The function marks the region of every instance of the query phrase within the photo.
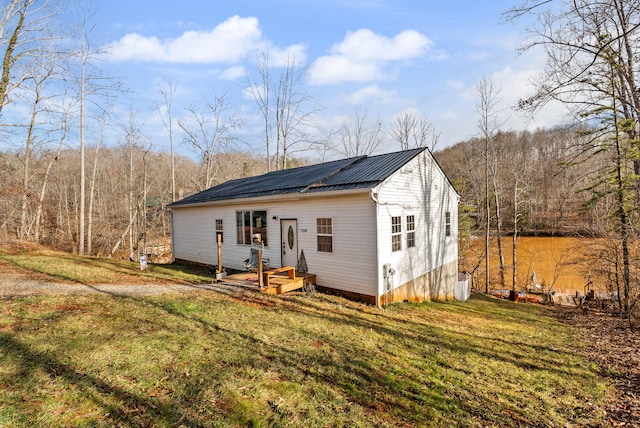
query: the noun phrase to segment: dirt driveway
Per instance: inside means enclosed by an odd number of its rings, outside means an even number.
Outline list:
[[[16,269],[9,269],[5,266],[0,273],[0,298],[39,295],[76,295],[101,293],[105,294],[118,295],[148,296],[169,293],[203,290],[219,290],[228,286],[208,284],[151,283],[147,284],[89,284],[54,282],[47,277],[31,273],[26,273]]]

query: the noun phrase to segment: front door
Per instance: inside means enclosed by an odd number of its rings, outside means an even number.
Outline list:
[[[298,260],[297,226],[297,220],[293,219],[294,220],[281,220],[281,234],[282,256],[282,266],[291,266],[296,267]]]

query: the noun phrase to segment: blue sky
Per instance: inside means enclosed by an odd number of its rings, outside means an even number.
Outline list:
[[[161,102],[159,87],[163,79],[171,79],[177,86],[174,107],[177,115],[183,114],[183,107],[212,94],[226,92],[234,111],[248,119],[244,139],[258,147],[261,136],[252,134],[252,125],[258,130],[257,106],[245,90],[247,74],[255,73],[255,57],[266,45],[274,59],[292,52],[300,68],[306,67],[307,72],[302,84],[321,111],[319,121],[327,129],[359,109],[366,109],[367,115],[389,126],[396,115],[408,109],[429,117],[440,134],[440,149],[477,134],[477,84],[483,76],[493,79],[501,89],[502,122],[505,130],[557,125],[561,119],[558,109],[547,109],[532,119],[523,117],[510,108],[518,99],[531,92],[530,79],[543,69],[543,55],[535,50],[519,56],[517,50],[524,40],[523,30],[527,22],[503,23],[502,14],[511,1],[379,0],[238,0],[230,1],[184,0],[180,2],[141,0],[110,0],[97,3],[95,16],[100,43],[111,51],[103,65],[108,72],[117,76],[134,92],[132,108],[144,125],[144,132],[152,138],[156,147],[163,149],[169,144],[154,107]],[[392,141],[380,151],[398,150]]]

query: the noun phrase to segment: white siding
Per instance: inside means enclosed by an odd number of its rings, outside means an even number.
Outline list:
[[[181,209],[172,211],[172,238],[173,246],[172,250],[174,258],[192,261],[200,263],[213,265],[217,263],[217,252],[215,239],[215,217],[207,210],[196,208],[183,208]]]
[[[217,263],[215,236],[215,219],[222,219],[224,231],[223,254],[223,266],[235,269],[242,269],[243,261],[249,257],[250,246],[238,245],[236,239],[236,211],[267,210],[267,244],[263,255],[270,260],[270,266],[281,266],[280,220],[296,218],[298,230],[298,250],[304,252],[309,272],[316,274],[318,285],[368,295],[375,296],[377,284],[376,251],[376,206],[367,192],[343,196],[311,195],[296,200],[260,202],[221,206],[183,208],[177,207],[172,210],[173,224],[174,258],[188,260],[212,265]],[[332,218],[333,236],[333,253],[317,252],[316,218]]]
[[[377,283],[376,266],[376,232],[375,205],[367,194],[346,197],[318,198],[304,201],[303,209],[298,211],[299,249],[304,251],[309,270],[317,275],[317,285],[368,295],[375,296]],[[316,218],[332,218],[333,236],[333,253],[317,252]],[[287,218],[284,213],[281,218]]]
[[[386,180],[378,189],[378,197],[379,271],[384,263],[390,263],[395,270],[391,288],[407,283],[449,263],[457,261],[458,255],[457,214],[458,197],[448,181],[429,153],[425,151]],[[402,250],[392,252],[391,239],[391,216],[402,216]],[[415,216],[415,231],[416,247],[407,248],[407,218],[410,214]],[[445,214],[450,211],[451,225],[451,236],[445,237]],[[379,279],[379,291],[383,292],[383,278]]]
[[[424,151],[372,191],[378,203],[374,203],[368,190],[346,194],[307,194],[295,199],[235,201],[199,207],[177,207],[172,210],[174,257],[212,265],[217,263],[215,235],[215,219],[222,219],[224,228],[223,267],[242,269],[243,261],[249,257],[250,246],[236,244],[236,211],[267,211],[267,244],[263,256],[270,259],[270,266],[277,267],[281,265],[280,220],[297,219],[298,235],[298,250],[304,252],[309,272],[316,274],[318,285],[371,296],[384,295],[384,280],[382,276],[382,265],[389,262],[396,272],[391,281],[391,289],[440,271],[446,266],[456,266],[458,257],[457,215],[458,196],[429,152]],[[333,253],[317,252],[316,218],[332,218],[333,236]],[[392,253],[391,242],[391,216],[402,216],[402,249]],[[415,247],[407,248],[407,218],[410,214],[415,217]],[[451,224],[451,236],[445,236],[445,212],[450,212]],[[449,284],[431,284],[439,289]]]

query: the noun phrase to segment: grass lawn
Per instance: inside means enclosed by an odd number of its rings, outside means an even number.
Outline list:
[[[19,427],[46,426],[183,426],[187,427],[270,426],[598,426],[607,423],[598,408],[610,395],[612,388],[596,375],[597,367],[575,354],[585,345],[582,330],[557,322],[548,307],[516,304],[479,295],[466,302],[399,304],[382,309],[319,293],[296,293],[276,297],[249,293],[229,293],[222,289],[142,298],[110,295],[40,296],[6,299],[0,301],[0,426]],[[0,247],[0,272],[18,269],[44,279],[88,283],[211,282],[208,270],[177,265],[151,265],[142,273],[135,262],[74,256],[39,248],[23,252]]]
[[[122,283],[152,283],[156,282],[201,283],[211,282],[211,275],[206,268],[176,264],[155,264],[149,263],[147,269],[141,272],[139,263],[120,259],[84,257],[46,249],[38,249],[30,251],[14,251],[0,248],[0,274],[2,266],[12,266],[28,271],[44,275],[48,278],[59,281],[84,283],[89,284]]]
[[[0,426],[19,427],[48,426],[153,426],[159,427],[298,426],[302,427],[441,426],[578,426],[606,424],[595,409],[608,397],[611,388],[595,374],[596,368],[573,352],[583,346],[581,331],[557,322],[547,308],[476,296],[468,302],[400,304],[381,309],[318,293],[265,296],[251,293],[233,294],[221,290],[140,298],[98,295],[80,296],[40,296],[0,301]]]

